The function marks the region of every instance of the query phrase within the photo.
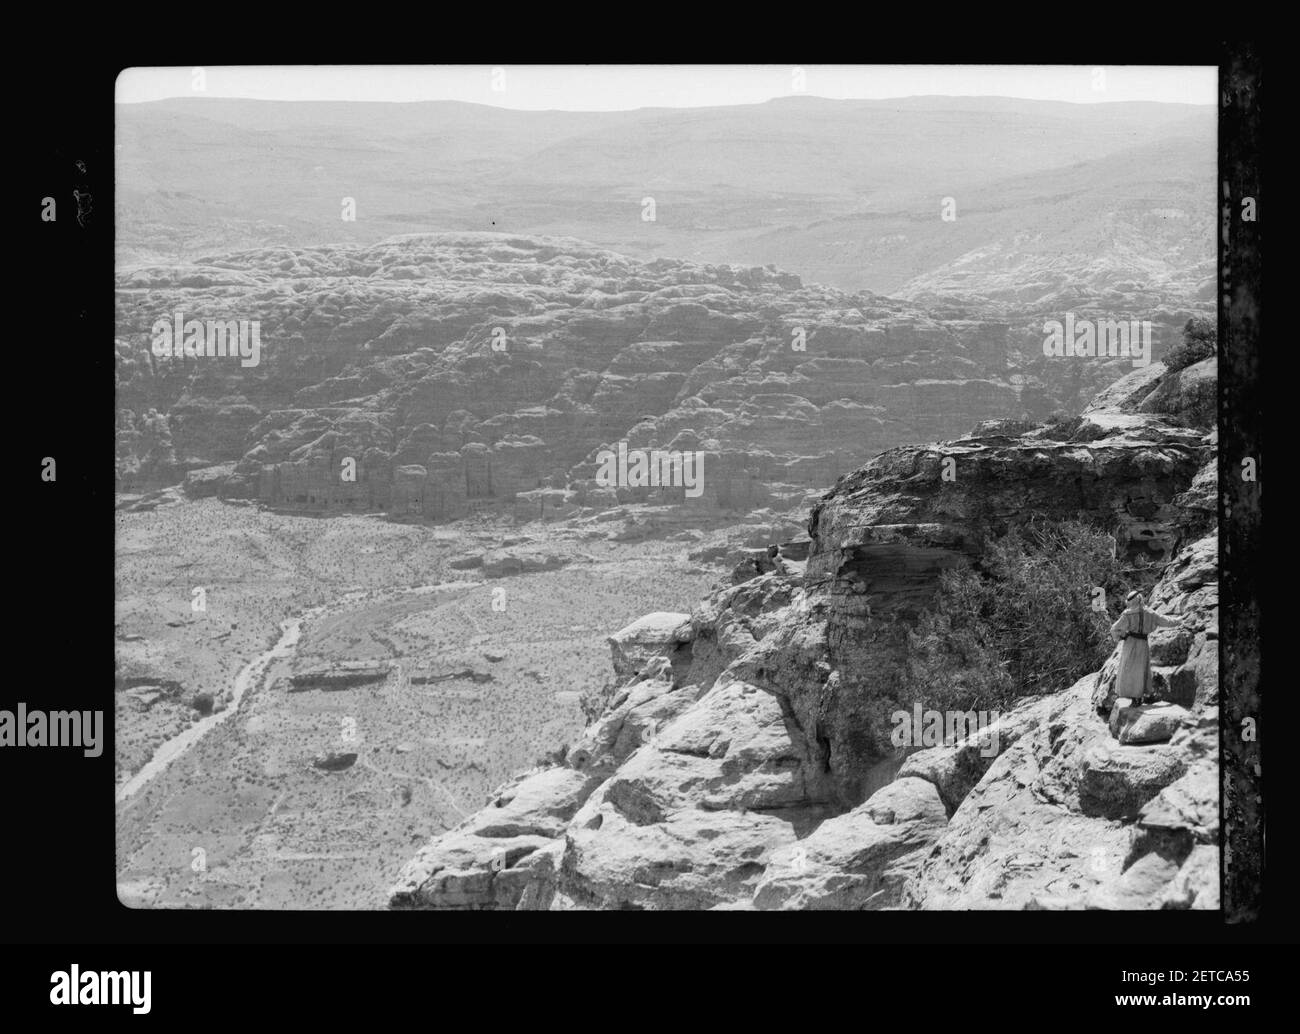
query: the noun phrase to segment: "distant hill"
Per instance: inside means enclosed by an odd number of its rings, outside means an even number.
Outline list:
[[[662,256],[705,262],[780,266],[810,281],[847,290],[1026,303],[1099,290],[1149,288],[1165,302],[1201,299],[1213,267],[1215,112],[1207,106],[1136,103],[1085,105],[992,98],[917,97],[880,102],[793,97],[750,106],[585,113],[519,111],[455,102],[393,104],[186,99],[117,106],[117,226],[120,263],[192,260],[227,249],[340,243],[371,244],[398,233],[460,231],[574,236],[640,259]],[[344,196],[356,200],[356,222],[340,218]],[[939,218],[946,196],[956,203],[956,221]],[[655,200],[655,221],[642,220],[645,197]]]

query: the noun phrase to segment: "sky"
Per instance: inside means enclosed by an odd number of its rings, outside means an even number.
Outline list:
[[[116,102],[131,103],[178,97],[215,97],[278,100],[406,101],[455,100],[522,110],[614,111],[650,107],[702,107],[757,103],[798,94],[835,99],[881,99],[923,95],[992,96],[1085,103],[1149,101],[1214,105],[1217,97],[1217,70],[1214,66],[921,65],[806,65],[669,65],[215,66],[124,69],[116,81]]]

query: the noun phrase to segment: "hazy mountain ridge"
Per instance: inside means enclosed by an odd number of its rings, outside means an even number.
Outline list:
[[[190,260],[207,251],[266,244],[372,243],[401,232],[463,230],[573,236],[638,257],[662,256],[747,265],[777,264],[817,283],[886,293],[946,266],[977,245],[1039,231],[1047,207],[1078,177],[1071,167],[1142,147],[1151,148],[1143,162],[1129,162],[1105,189],[1080,195],[1083,218],[1097,220],[1113,208],[1110,195],[1156,194],[1170,176],[1195,182],[1178,190],[1203,202],[1212,221],[1214,132],[1213,110],[1187,105],[1129,104],[1074,105],[992,98],[907,98],[894,101],[840,101],[795,96],[758,105],[600,113],[528,112],[448,102],[396,105],[191,99],[118,106],[119,261]],[[1214,244],[1201,216],[1182,233],[1194,264],[1213,261]],[[1189,140],[1194,163],[1161,151],[1160,140]],[[957,222],[941,222],[939,205],[946,196],[957,201]],[[357,222],[340,218],[344,196],[357,201]],[[641,219],[646,196],[656,199],[655,221]],[[980,291],[967,268],[961,295]],[[990,296],[1001,297],[1006,289],[994,276]]]

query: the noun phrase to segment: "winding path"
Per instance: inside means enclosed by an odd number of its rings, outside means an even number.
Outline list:
[[[441,591],[478,587],[484,583],[472,581],[455,581],[395,590],[359,590],[348,592],[332,604],[317,606],[281,622],[281,635],[275,643],[244,666],[236,676],[231,698],[225,708],[205,717],[161,745],[150,760],[128,780],[116,787],[115,804],[123,804],[209,732],[236,712],[245,693],[251,688],[260,684],[270,665],[275,661],[292,655],[299,641],[304,624],[327,613],[350,609],[360,602],[374,602]]]
[[[316,609],[281,623],[282,634],[273,646],[260,654],[241,669],[235,680],[232,696],[226,707],[205,717],[163,744],[150,760],[130,779],[117,788],[115,802],[121,805],[197,741],[236,712],[245,692],[260,681],[267,668],[274,660],[288,656],[293,652],[300,637],[303,622],[317,613],[321,608]]]

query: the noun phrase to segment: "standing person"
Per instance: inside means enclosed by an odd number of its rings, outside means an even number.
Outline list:
[[[1111,628],[1111,635],[1122,643],[1116,686],[1116,697],[1131,699],[1136,705],[1152,693],[1152,676],[1150,668],[1150,655],[1147,638],[1156,628],[1182,625],[1189,615],[1179,619],[1170,618],[1145,608],[1142,594],[1135,590],[1125,597],[1126,608]]]

